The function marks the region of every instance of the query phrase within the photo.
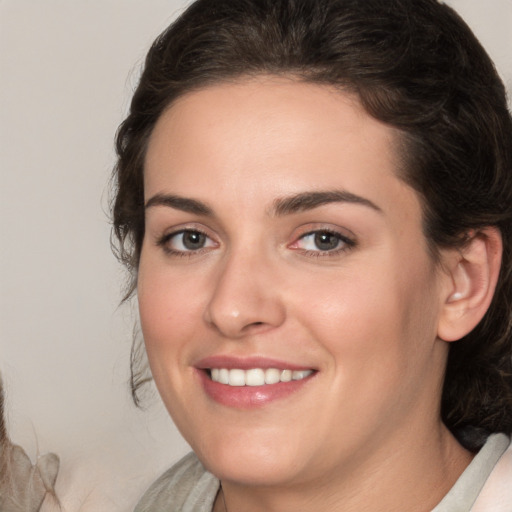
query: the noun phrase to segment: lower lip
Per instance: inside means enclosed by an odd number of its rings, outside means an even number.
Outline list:
[[[266,405],[272,402],[283,399],[297,392],[315,376],[316,372],[309,376],[303,379],[260,386],[231,386],[212,381],[206,370],[197,370],[204,390],[209,397],[218,403],[230,407],[244,409],[258,408]]]

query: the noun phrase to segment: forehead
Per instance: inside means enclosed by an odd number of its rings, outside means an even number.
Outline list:
[[[208,201],[222,196],[241,205],[269,203],[277,197],[312,190],[342,189],[364,197],[375,203],[397,202],[397,190],[405,190],[415,198],[416,194],[398,178],[400,158],[396,150],[399,133],[394,129],[370,117],[364,110],[355,96],[323,85],[300,82],[278,77],[264,77],[212,86],[187,94],[177,100],[159,119],[151,136],[145,162],[145,199],[157,193],[177,193]]]

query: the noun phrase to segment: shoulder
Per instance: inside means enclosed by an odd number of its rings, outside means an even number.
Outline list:
[[[472,509],[472,512],[487,512],[491,510],[494,512],[508,512],[512,510],[512,445],[509,440],[508,448],[503,453],[494,467]]]
[[[134,512],[159,512],[163,511],[170,512],[176,511],[185,512],[189,511],[200,512],[211,512],[219,486],[219,481],[205,469],[194,453],[190,453],[182,459],[155,481],[146,492],[136,507]]]

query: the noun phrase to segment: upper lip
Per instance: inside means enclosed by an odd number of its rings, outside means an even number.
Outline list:
[[[240,369],[247,370],[257,368],[265,369],[274,368],[285,370],[304,370],[315,369],[310,366],[302,364],[298,364],[276,359],[259,356],[251,357],[238,357],[226,355],[214,355],[203,358],[194,365],[196,368],[204,370],[214,368]]]

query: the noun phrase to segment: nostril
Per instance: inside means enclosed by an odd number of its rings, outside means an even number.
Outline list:
[[[259,321],[258,322],[254,322],[250,323],[246,326],[245,327],[246,330],[249,329],[257,327],[264,326],[265,324],[265,322]]]
[[[262,327],[264,329],[267,324],[263,321],[256,321],[258,322],[253,322],[249,323],[242,328],[242,332],[246,333],[251,331],[260,332]]]

